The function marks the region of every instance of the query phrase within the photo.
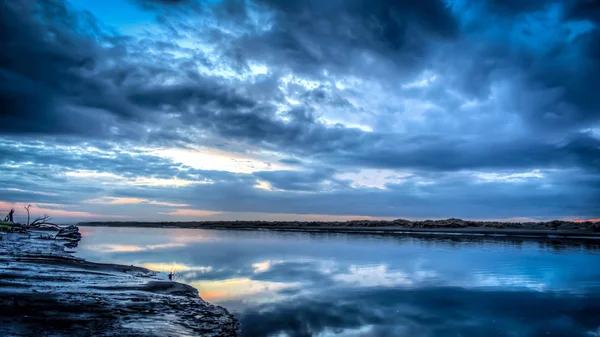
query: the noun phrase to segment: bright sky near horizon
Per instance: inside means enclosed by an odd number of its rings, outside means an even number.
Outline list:
[[[600,55],[600,5],[589,0],[424,0],[420,1],[352,0],[222,0],[25,0],[0,3],[0,28],[12,34],[0,34],[0,193],[0,211],[16,207],[18,220],[25,215],[22,207],[32,203],[34,214],[48,213],[60,221],[108,220],[334,220],[392,218],[545,219],[600,219]]]

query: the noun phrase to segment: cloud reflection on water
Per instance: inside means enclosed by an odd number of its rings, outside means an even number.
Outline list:
[[[600,283],[600,271],[593,266],[600,265],[600,251],[582,247],[557,244],[552,246],[530,241],[510,241],[479,239],[435,239],[329,234],[284,233],[255,231],[222,231],[177,229],[87,228],[79,254],[91,260],[141,265],[160,272],[177,271],[177,280],[198,288],[203,298],[226,307],[240,317],[245,336],[425,336],[592,336],[600,327]],[[119,247],[123,249],[101,249],[97,247]]]

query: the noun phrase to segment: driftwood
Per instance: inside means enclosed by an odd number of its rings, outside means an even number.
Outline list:
[[[27,226],[31,225],[30,224],[30,209],[31,205],[29,205],[23,208],[27,211]]]
[[[12,222],[10,223],[14,222],[13,219],[13,215],[15,211],[14,208],[11,208],[11,209],[4,219],[3,222]]]
[[[81,239],[81,235],[77,226],[72,225],[68,225],[70,226],[60,228],[58,232],[55,236],[55,238],[59,238],[67,240],[74,240],[78,241]]]
[[[46,214],[43,216],[37,218],[30,223],[30,214],[29,209],[31,205],[28,206],[23,208],[28,212],[27,224],[14,223],[12,220],[12,216],[14,212],[14,208],[9,212],[5,219],[6,224],[9,225],[3,228],[10,232],[21,232],[25,233],[29,230],[45,230],[56,231],[56,234],[49,234],[45,233],[40,235],[39,238],[49,240],[61,240],[67,242],[63,244],[69,248],[75,248],[81,239],[81,235],[77,226],[71,225],[64,227],[51,222],[52,218]]]
[[[45,229],[57,229],[61,228],[61,227],[53,223],[49,222],[52,218],[47,215],[42,216],[44,217],[40,217],[36,219],[30,224],[27,225],[28,228]]]

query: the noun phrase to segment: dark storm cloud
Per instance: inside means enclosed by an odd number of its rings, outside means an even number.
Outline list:
[[[267,191],[254,188],[256,181],[252,176],[242,175],[230,180],[223,180],[216,184],[181,187],[176,190],[160,187],[114,188],[113,195],[121,197],[133,197],[189,204],[193,208],[225,212],[251,212],[304,214],[361,215],[396,217],[398,213],[406,217],[429,218],[451,217],[466,218],[503,218],[525,216],[537,216],[554,217],[566,214],[593,217],[597,216],[597,206],[600,199],[600,176],[575,170],[555,173],[549,172],[544,174],[544,178],[511,178],[488,180],[467,174],[456,176],[450,173],[442,175],[438,173],[414,176],[401,183],[389,184],[386,190],[371,188],[327,190],[318,184],[307,187],[320,193],[290,193],[295,191]]]
[[[81,84],[84,71],[92,67],[95,61],[93,50],[95,45],[75,35],[63,34],[70,18],[59,2],[54,13],[45,12],[51,4],[42,2],[40,14],[32,1],[22,2],[3,2],[0,12],[1,20],[0,44],[4,47],[0,57],[0,103],[2,107],[0,127],[3,132],[39,132],[60,133],[77,129],[80,121],[66,114],[62,115],[56,111],[62,97],[58,97],[57,93],[62,94],[65,87],[71,88],[71,83]],[[32,16],[36,14],[50,16],[55,25],[45,24],[33,21]]]
[[[556,5],[565,6],[562,15],[567,18],[572,18],[576,17],[583,18],[596,18],[600,10],[600,7],[596,0],[572,0],[568,1],[554,0],[532,0],[528,1],[510,0],[489,0],[484,2],[471,0],[466,2],[475,7],[482,4],[487,7],[492,11],[500,11],[500,15],[515,15],[527,13],[533,13],[548,9],[548,6]]]
[[[443,170],[452,170],[486,168],[528,168],[545,167],[554,168],[583,167],[597,171],[600,152],[600,140],[584,133],[572,136],[563,143],[550,144],[530,139],[517,139],[506,141],[491,141],[483,139],[476,143],[458,138],[436,137],[397,138],[396,141],[380,142],[381,145],[363,150],[359,148],[346,152],[349,148],[340,147],[339,152],[334,150],[333,154],[328,154],[331,162],[349,165],[362,165],[374,167],[399,168],[405,167],[418,169]],[[394,146],[394,144],[402,144],[402,147]]]
[[[138,40],[110,35],[107,31],[98,27],[94,18],[81,13],[74,13],[61,1],[42,0],[37,2],[28,0],[21,2],[2,2],[2,31],[0,43],[4,46],[0,59],[0,103],[2,107],[0,118],[0,132],[11,134],[77,135],[84,138],[115,138],[122,134],[126,134],[125,138],[144,140],[148,133],[143,126],[164,122],[156,113],[158,107],[170,106],[182,110],[194,104],[202,105],[214,103],[231,109],[241,106],[253,106],[253,102],[238,95],[208,78],[188,78],[186,83],[173,86],[153,85],[155,81],[162,81],[168,76],[181,75],[182,69],[188,69],[192,64],[174,69],[160,63],[163,56],[180,47],[161,41]],[[162,137],[169,137],[168,123],[160,133]],[[147,53],[149,49],[157,51],[154,56]],[[156,64],[146,64],[146,60],[153,60]],[[109,47],[100,47],[100,42]],[[131,58],[140,60],[131,63]]]
[[[180,5],[188,3],[193,2],[192,0],[134,0],[137,2],[141,4],[149,4],[176,5]]]
[[[188,10],[201,11],[204,6],[202,6],[202,1],[194,0],[126,0],[138,6],[142,9],[148,11],[156,11],[175,12],[179,12],[184,6],[186,11]]]
[[[518,69],[526,74],[530,66],[531,71],[522,87],[511,89],[505,103],[505,108],[522,116],[536,132],[547,127],[571,129],[554,140],[519,139],[512,144],[496,139],[482,140],[481,150],[477,144],[462,144],[461,138],[453,139],[451,135],[442,135],[437,143],[418,138],[403,139],[394,135],[366,134],[357,130],[326,127],[313,119],[302,119],[291,125],[276,120],[268,107],[260,110],[261,119],[232,112],[215,117],[211,116],[206,120],[218,134],[237,136],[252,143],[261,142],[273,149],[285,149],[306,156],[338,150],[344,155],[341,161],[351,163],[353,155],[359,159],[352,163],[388,167],[437,167],[444,169],[514,165],[520,167],[551,166],[564,162],[570,165],[581,152],[567,153],[573,147],[558,145],[579,137],[572,128],[596,121],[598,108],[591,88],[595,88],[597,63],[592,58],[585,63],[586,67],[565,67],[562,61],[569,51],[569,43],[558,38],[551,56],[518,45],[515,53],[510,40],[505,41],[492,36],[488,42],[479,43],[481,51],[466,48],[474,60],[466,69],[445,58],[466,74],[454,74],[461,82],[460,87],[489,93],[491,82]],[[367,78],[378,71],[380,65],[375,64],[367,69],[360,69],[361,60],[354,57],[353,52],[366,52],[384,56],[390,60],[400,59],[393,52],[414,53],[415,47],[394,41],[407,32],[403,29],[413,24],[430,33],[459,41],[456,47],[463,48],[456,17],[450,15],[446,6],[438,2],[395,2],[393,6],[384,2],[366,3],[357,1],[341,5],[334,3],[309,5],[305,2],[280,2],[258,1],[268,11],[272,11],[275,16],[268,23],[274,27],[266,31],[246,34],[239,38],[232,38],[223,43],[240,51],[234,54],[243,62],[252,60],[265,62],[270,66],[286,67],[319,78],[323,69],[339,74],[355,71]],[[405,149],[397,150],[394,144],[415,141],[426,144],[424,149],[416,148],[414,155],[404,153]],[[522,7],[505,3],[507,11],[529,12],[545,8],[542,2]],[[404,67],[421,71],[424,66],[414,66],[401,61],[402,65],[385,65],[384,72],[398,74],[398,69]],[[448,155],[455,162],[441,163],[432,157],[422,158],[421,153]],[[582,50],[594,44],[584,41],[593,31],[580,38],[583,42],[571,42],[571,49]],[[414,22],[405,18],[394,18],[395,13],[401,9],[421,19]],[[499,148],[500,154],[481,159],[482,152],[492,153],[484,148]],[[311,99],[322,100],[324,96],[322,89],[307,93]],[[414,59],[441,62],[424,54]],[[369,19],[373,19],[378,32],[368,29]],[[337,62],[352,62],[352,66],[332,67]],[[585,61],[585,54],[577,52],[578,57]],[[332,55],[332,50],[340,50],[340,55]],[[332,11],[338,11],[340,15],[327,15]],[[240,48],[247,42],[249,48]],[[418,161],[431,161],[424,165]],[[526,87],[535,82],[535,87]],[[447,51],[458,51],[452,47]],[[491,2],[490,7],[499,5]]]
[[[139,152],[122,152],[122,149],[115,147],[105,152],[90,152],[74,153],[67,148],[56,147],[52,144],[47,144],[43,142],[33,143],[20,143],[2,142],[2,149],[0,149],[0,164],[6,164],[19,165],[23,163],[30,163],[24,167],[31,166],[49,169],[58,168],[54,171],[62,173],[66,170],[97,170],[101,168],[101,172],[113,173],[127,177],[146,177],[169,178],[179,173],[179,166],[169,160]]]
[[[97,170],[130,178],[145,177],[216,181],[211,185],[188,186],[177,191],[159,187],[141,186],[126,188],[90,187],[93,195],[136,196],[188,203],[203,210],[382,215],[444,216],[461,207],[460,216],[544,214],[596,214],[600,195],[598,188],[600,102],[595,91],[600,85],[600,38],[598,7],[591,1],[367,1],[274,1],[270,0],[205,2],[156,0],[132,1],[157,14],[160,32],[127,37],[99,24],[89,13],[73,11],[60,0],[26,0],[0,3],[0,134],[12,136],[15,143],[3,143],[0,149],[4,188],[12,189],[5,199],[25,200],[13,182],[20,164],[27,168],[24,186],[35,191],[68,190],[62,171]],[[266,151],[280,154],[281,162],[303,170],[240,174],[195,170],[135,149],[147,146],[184,147],[205,146],[237,151]],[[388,186],[388,190],[350,189],[351,182],[335,178],[338,173],[363,168],[409,170],[415,180]],[[461,171],[521,173],[535,169],[546,170],[544,181],[478,183]],[[53,147],[52,143],[84,148],[89,145],[111,155],[73,153]],[[275,192],[254,189],[257,179],[270,183]],[[433,172],[441,178],[432,185],[417,184]],[[431,72],[438,78],[423,85],[418,83]],[[30,146],[31,137],[41,137],[43,147]],[[266,74],[254,74],[256,64],[264,65]],[[350,125],[369,126],[372,132]],[[49,198],[29,193],[30,198]]]
[[[378,216],[437,217],[503,217],[543,215],[547,216],[574,215],[597,216],[597,206],[600,201],[600,176],[575,169],[569,171],[543,172],[544,178],[519,178],[520,171],[505,173],[506,178],[493,178],[489,181],[481,181],[469,174],[458,175],[450,173],[418,173],[403,182],[388,184],[386,190],[374,189],[350,189],[349,182],[336,177],[333,170],[257,172],[253,174],[241,174],[193,169],[153,155],[129,151],[123,154],[118,147],[106,148],[101,152],[72,153],[68,147],[58,148],[42,144],[14,144],[3,142],[0,163],[3,173],[0,183],[3,200],[17,202],[31,200],[50,203],[75,203],[104,196],[145,199],[172,203],[189,204],[188,208],[227,212],[247,212],[325,214],[356,214]],[[90,179],[77,183],[63,174],[79,170],[104,172],[131,179],[140,177],[170,179],[174,177],[193,182],[211,181],[211,184],[192,185],[176,188],[153,186],[127,186],[93,183]],[[266,191],[253,188],[258,180],[269,182],[276,191]]]
[[[480,51],[465,46],[472,59],[476,60],[477,67],[472,70],[475,76],[474,88],[484,89],[489,88],[492,81],[498,81],[518,74],[521,78],[522,84],[515,86],[506,99],[512,102],[506,106],[511,110],[523,116],[537,132],[546,128],[555,130],[579,128],[589,123],[598,123],[600,116],[600,102],[595,96],[593,88],[599,87],[600,62],[594,51],[600,36],[600,30],[598,26],[598,5],[593,1],[583,0],[565,1],[547,0],[525,1],[501,1],[492,0],[485,2],[468,2],[459,10],[485,8],[478,15],[496,21],[496,25],[487,25],[480,19],[467,18],[465,37],[473,36],[480,40],[473,43]],[[514,34],[498,35],[495,27],[515,32]],[[482,93],[489,94],[485,89]]]
[[[553,0],[533,0],[529,1],[507,0],[490,0],[486,2],[484,0],[483,4],[488,6],[492,10],[500,11],[504,15],[512,15],[522,13],[534,12],[542,9],[546,6],[553,3],[558,3],[561,1]],[[478,5],[478,2],[474,1],[467,1],[474,5]]]
[[[198,83],[190,83],[178,85],[149,87],[139,89],[135,92],[130,93],[129,99],[139,105],[154,108],[159,108],[160,106],[169,105],[178,109],[176,111],[184,110],[191,104],[199,104],[215,102],[219,106],[232,109],[248,107],[252,107],[255,103],[253,101],[238,96],[233,92],[224,92],[220,95],[214,95],[218,92],[221,92],[227,89],[216,86],[216,83],[210,83],[208,87],[199,86]]]
[[[344,187],[345,184],[332,176],[336,173],[333,169],[318,169],[307,172],[301,171],[272,171],[258,172],[253,175],[258,178],[270,183],[273,188],[290,191],[317,191],[323,188],[322,184],[328,181],[336,185],[329,187]]]
[[[436,1],[412,2],[358,1],[344,2],[343,6],[336,2],[323,4],[300,1],[257,1],[275,15],[268,23],[273,27],[267,31],[244,35],[229,42],[237,61],[255,60],[291,69],[319,79],[325,69],[336,74],[358,74],[365,79],[377,75],[380,80],[387,81],[386,75],[410,77],[428,67],[440,67],[444,74],[469,93],[482,97],[489,94],[493,83],[512,76],[517,72],[523,74],[523,87],[516,87],[511,91],[512,101],[506,107],[523,116],[535,128],[573,128],[598,121],[600,106],[593,89],[598,87],[600,64],[595,54],[599,34],[597,27],[574,38],[569,39],[569,32],[578,28],[556,28],[561,24],[568,24],[572,18],[594,20],[594,14],[583,16],[581,8],[591,8],[588,0],[569,2],[552,1],[508,2],[491,1],[483,3],[488,9],[478,14],[480,19],[471,19],[462,32],[459,26],[460,19],[450,14],[446,4]],[[499,36],[494,30],[498,26],[509,31],[519,23],[514,14],[537,15],[551,4],[562,6],[562,13],[553,19],[559,22],[535,23],[529,28],[524,27],[517,34],[528,40],[524,43],[508,36]],[[549,42],[549,47],[537,45],[536,36],[544,33],[544,25],[552,24],[558,35]],[[482,20],[488,14],[493,15],[497,25],[489,25]],[[364,55],[375,57],[375,62],[365,63]],[[479,2],[464,6],[478,8]],[[450,39],[442,44],[436,37]],[[441,52],[455,57],[440,57]]]
[[[248,177],[246,182],[242,182],[236,174],[215,171],[197,170],[158,156],[130,149],[123,151],[123,147],[96,142],[85,144],[86,151],[74,152],[69,142],[58,147],[56,143],[3,141],[0,144],[0,167],[3,173],[0,177],[1,201],[16,202],[29,202],[33,201],[56,204],[76,204],[87,200],[109,196],[119,196],[119,192],[112,195],[111,185],[101,184],[102,176],[89,179],[85,183],[74,184],[68,173],[93,172],[115,175],[103,178],[109,181],[116,179],[131,179],[142,178],[171,179],[175,178],[195,182],[204,182],[209,180],[218,182],[225,181],[232,183],[247,184],[251,185],[256,179]],[[132,186],[132,190],[137,188]]]
[[[52,25],[78,16],[61,7],[61,14],[48,23],[34,20],[26,2],[22,5],[6,5],[4,24],[19,32],[20,36],[4,35],[10,49],[4,53],[4,74],[14,80],[2,91],[4,104],[2,126],[6,132],[70,133],[115,137],[119,134],[139,140],[166,139],[188,141],[185,133],[170,133],[168,129],[191,125],[223,137],[232,137],[273,150],[288,151],[304,156],[330,157],[337,163],[378,167],[413,167],[447,169],[514,166],[519,167],[551,166],[563,162],[569,165],[582,153],[595,154],[594,139],[586,139],[588,146],[562,146],[544,141],[521,139],[513,144],[493,139],[484,141],[482,147],[445,134],[434,141],[423,136],[400,137],[394,134],[370,133],[343,127],[328,127],[317,121],[308,108],[298,108],[286,112],[293,120],[285,122],[276,117],[274,104],[267,102],[260,103],[219,82],[217,78],[203,77],[186,70],[185,82],[173,85],[151,84],[169,76],[182,76],[182,71],[164,65],[169,52],[148,57],[154,64],[124,62],[119,68],[107,68],[101,65],[112,56],[124,61],[125,54],[138,55],[149,49],[163,50],[180,47],[161,41],[141,41],[137,43],[102,36],[102,39],[121,43],[108,51],[98,47],[87,35],[78,34],[73,24]],[[314,4],[298,1],[277,2],[259,1],[260,8],[273,12],[272,29],[228,40],[231,47],[244,46],[244,39],[253,39],[253,48],[243,48],[244,53],[257,53],[241,57],[245,62],[253,59],[294,69],[310,66],[313,75],[319,77],[316,68],[323,69],[336,62],[361,62],[352,53],[368,52],[402,63],[386,67],[386,72],[403,68],[421,70],[424,65],[415,66],[411,62],[429,61],[430,55],[418,55],[419,47],[410,43],[424,44],[433,39],[432,35],[450,39],[459,39],[458,19],[450,13],[448,7],[439,1],[364,2]],[[596,117],[596,102],[592,92],[595,66],[573,72],[574,88],[551,86],[558,96],[578,95],[581,110],[555,113],[546,109],[554,100],[531,104],[531,91],[514,92],[512,97],[520,107],[531,105],[533,110],[521,112],[525,117],[540,118],[564,125],[581,122]],[[131,121],[145,121],[146,125],[160,125],[158,133],[149,138],[142,125]],[[51,29],[61,38],[43,39],[43,29]],[[325,91],[306,92],[315,100],[324,100]],[[178,118],[166,120],[155,114],[159,112],[178,114]],[[314,46],[322,56],[311,59],[308,46]],[[539,78],[545,83],[555,79],[569,78],[568,74],[557,74],[551,79]],[[276,41],[299,42],[299,46],[282,46]],[[498,149],[499,155],[488,155],[484,147]],[[411,55],[408,64],[396,53]],[[38,58],[29,60],[17,55],[33,55]],[[440,154],[449,158],[443,162],[436,160]],[[327,49],[335,49],[341,54],[336,56]],[[368,76],[368,69],[362,69],[360,75]],[[32,63],[39,65],[36,69],[25,65]],[[553,73],[540,68],[539,74]],[[280,39],[270,34],[285,34]],[[427,33],[426,38],[417,34],[422,31]],[[406,144],[404,148],[396,148],[398,143]],[[174,6],[179,2],[163,1]],[[486,83],[478,83],[477,87],[486,87]],[[589,74],[578,78],[579,72]],[[350,69],[346,65],[338,70]]]
[[[294,158],[285,158],[280,160],[279,161],[279,162],[285,164],[294,166],[297,165],[301,165],[302,163],[302,161],[298,159]]]
[[[324,69],[335,73],[348,72],[368,76],[369,72],[382,75],[388,65],[401,69],[406,74],[414,74],[424,66],[436,41],[456,38],[458,31],[458,23],[448,10],[443,1],[434,0],[418,1],[330,1],[326,2],[314,1],[276,1],[260,0],[255,2],[271,18],[262,24],[271,25],[271,29],[265,30],[260,27],[253,27],[257,32],[224,43],[229,53],[225,54],[235,62],[243,63],[253,60],[267,63],[271,66],[286,68],[311,77],[320,78]]]
[[[418,180],[389,186],[389,190],[339,190],[306,195],[287,193],[295,191],[323,191],[323,179],[337,180],[325,173],[319,173],[320,179],[310,179],[315,173],[261,172],[251,175],[232,174],[225,172],[201,171],[183,167],[185,171],[179,171],[178,166],[161,158],[144,155],[119,154],[116,158],[104,158],[96,155],[70,156],[64,152],[41,148],[38,155],[29,155],[24,159],[38,164],[4,170],[2,185],[6,188],[18,188],[28,192],[14,192],[3,194],[7,201],[21,201],[27,197],[48,202],[63,200],[52,196],[60,192],[72,202],[99,197],[101,192],[110,196],[148,199],[159,201],[190,204],[192,208],[231,212],[265,212],[347,214],[350,208],[354,214],[390,216],[401,214],[408,216],[446,216],[450,213],[457,216],[514,216],[542,212],[547,215],[558,214],[565,210],[578,214],[591,214],[597,205],[600,182],[596,176],[586,177],[576,174],[577,180],[567,174],[552,177],[551,184],[557,184],[552,191],[545,190],[537,181],[509,186],[502,183],[472,184],[471,178],[437,177],[437,184],[430,186],[419,186]],[[181,187],[175,190],[167,187],[137,186],[120,187],[100,185],[83,190],[77,186],[79,192],[87,192],[85,198],[66,192],[71,188],[62,174],[65,170],[95,170],[99,167],[104,167],[102,171],[133,178],[140,177],[170,178],[176,177],[193,181],[213,180],[215,184]],[[257,178],[268,181],[282,192],[270,192],[253,188]],[[526,200],[537,199],[540,205],[529,206]],[[453,200],[449,208],[439,208],[443,204],[448,204],[448,200]],[[455,210],[468,206],[469,213]],[[4,156],[9,164],[14,163],[9,156]],[[37,196],[36,191],[51,194]],[[24,177],[26,184],[22,183],[19,177]],[[25,152],[33,152],[30,147]]]
[[[94,185],[74,186],[71,181],[64,176],[60,174],[54,169],[50,169],[41,165],[33,165],[28,167],[18,166],[17,167],[5,166],[6,162],[2,162],[0,167],[2,171],[2,175],[0,175],[0,196],[2,201],[9,202],[63,204],[76,206],[80,202],[104,191],[104,188]]]
[[[597,1],[591,0],[582,0],[578,1],[573,1],[568,4],[567,18],[582,18],[591,20],[597,23],[600,22],[600,6]]]

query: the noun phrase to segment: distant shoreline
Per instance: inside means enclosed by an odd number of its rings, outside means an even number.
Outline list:
[[[316,221],[312,222],[290,221],[200,221],[178,222],[130,222],[122,221],[100,222],[82,222],[77,225],[82,226],[127,227],[150,228],[180,228],[213,229],[265,230],[308,232],[349,233],[378,234],[394,234],[398,235],[409,234],[493,236],[547,238],[594,239],[600,239],[600,223],[588,222],[574,222],[557,220],[545,222],[518,223],[471,221],[456,219],[416,221],[401,220],[390,221],[374,221],[362,220],[339,222],[324,222]]]

